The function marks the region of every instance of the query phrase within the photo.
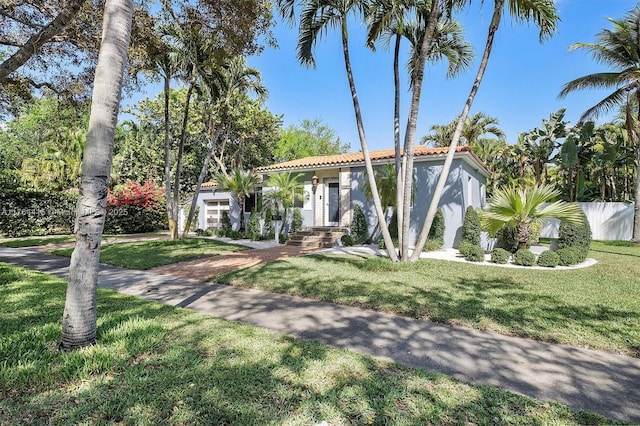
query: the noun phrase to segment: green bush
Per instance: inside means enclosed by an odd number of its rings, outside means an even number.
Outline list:
[[[226,236],[232,239],[242,239],[246,236],[241,232],[232,230],[227,233],[226,232]]]
[[[271,235],[270,239],[274,239],[275,238],[274,227],[272,211],[269,207],[264,212],[264,234],[267,235]]]
[[[518,265],[527,266],[531,266],[535,265],[536,261],[536,255],[528,249],[521,249],[516,252],[514,256],[514,263]]]
[[[587,257],[592,236],[590,226],[586,217],[583,212],[582,217],[584,222],[579,225],[574,225],[563,222],[560,223],[558,242],[558,248],[561,249],[572,247],[577,249],[576,254],[578,259],[577,263],[583,262]]]
[[[368,238],[368,224],[365,216],[360,205],[356,204],[353,211],[353,220],[351,226],[351,235],[353,239],[355,244],[363,244]]]
[[[459,253],[465,258],[471,249],[472,251],[472,247],[478,246],[479,245],[475,245],[467,241],[462,241],[464,242],[461,242],[458,248]]]
[[[208,228],[204,231],[204,235],[208,237],[210,237],[214,235],[214,229],[212,228]]]
[[[559,265],[564,266],[569,266],[577,264],[581,262],[581,258],[582,254],[580,253],[580,249],[573,247],[566,247],[556,251],[559,258]]]
[[[492,250],[491,255],[491,262],[498,264],[506,264],[508,261],[510,256],[510,252],[502,248],[496,248]]]
[[[389,221],[388,227],[391,238],[395,241],[399,239],[398,232],[398,226],[397,215],[395,211],[395,209]]]
[[[440,240],[436,240],[428,239],[425,243],[425,245],[423,249],[423,251],[434,251],[438,250],[442,247],[443,243],[444,242]]]
[[[465,256],[465,259],[469,261],[476,262],[483,262],[485,259],[485,253],[483,249],[478,245],[470,245]]]
[[[290,232],[291,236],[302,229],[303,220],[302,215],[300,208],[294,208],[292,214]]]
[[[560,259],[557,253],[553,251],[548,250],[541,253],[538,257],[537,264],[539,266],[552,268],[558,266]]]
[[[431,228],[429,232],[428,239],[436,242],[440,242],[439,246],[435,249],[441,248],[444,243],[445,223],[444,213],[443,215],[442,209],[438,209],[434,217]]]
[[[232,230],[232,226],[228,211],[223,211],[221,215],[220,228],[221,233],[222,231],[222,236],[229,237]]]
[[[499,247],[504,249],[514,254],[517,250],[518,244],[515,237],[515,227],[511,225],[505,225],[496,233],[496,237],[497,241]]]
[[[383,238],[380,238],[378,241],[378,248],[381,249],[386,249],[386,246]],[[392,241],[397,248],[398,242],[398,240],[394,238],[392,238]]]
[[[253,209],[248,220],[247,225],[247,234],[249,238],[255,241],[259,239],[260,235],[260,228],[259,215],[257,211]]]
[[[356,242],[354,238],[350,235],[349,235],[346,234],[341,237],[341,242],[343,246],[353,246]]]
[[[462,232],[462,242],[466,241],[478,246],[481,241],[481,228],[479,215],[474,207],[469,206],[466,210],[463,223]]]
[[[200,228],[197,228],[195,232],[197,236],[204,236],[205,234],[205,230],[204,230]]]
[[[0,233],[10,237],[33,236],[60,234],[72,234],[74,226],[77,196],[72,194],[57,192],[44,192],[20,189],[10,189],[0,187]]]

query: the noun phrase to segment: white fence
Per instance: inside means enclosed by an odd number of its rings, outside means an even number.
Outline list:
[[[594,240],[631,240],[633,231],[634,209],[634,203],[610,202],[586,202],[579,204],[583,210],[589,222]],[[547,223],[543,228],[541,233],[541,237],[558,238],[559,223],[556,219]]]

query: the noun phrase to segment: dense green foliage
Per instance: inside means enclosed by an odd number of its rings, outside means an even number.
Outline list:
[[[259,215],[256,209],[253,209],[249,217],[247,225],[247,235],[250,239],[254,240],[258,240],[260,237],[260,226]]]
[[[564,222],[560,223],[558,238],[558,249],[570,248],[568,247],[575,248],[575,252],[579,255],[579,263],[585,260],[588,254],[592,236],[589,223],[584,214],[583,215],[584,219],[582,224],[575,225]]]
[[[9,236],[15,236],[63,234],[71,234],[74,226],[77,196],[69,193],[18,189],[9,189],[5,187],[0,189],[0,233]]]
[[[511,253],[508,251],[502,248],[494,248],[491,252],[491,261],[492,263],[501,264],[506,264],[509,260]]]
[[[466,255],[473,249],[471,248],[477,245],[475,245],[467,241],[462,241],[459,245],[458,250],[460,254],[464,257],[468,256]]]
[[[569,266],[577,264],[582,262],[584,257],[583,250],[577,247],[566,247],[558,250],[556,252],[559,258],[559,265],[564,266]]]
[[[342,235],[340,240],[343,246],[352,246],[356,244],[357,244],[356,240],[352,235],[346,234],[344,235]]]
[[[485,253],[483,249],[477,245],[470,244],[465,250],[465,259],[469,261],[476,262],[484,262],[485,258]]]
[[[538,256],[537,265],[539,266],[552,268],[558,266],[560,260],[559,256],[555,251],[547,250],[543,252]]]
[[[355,204],[353,211],[353,220],[351,226],[351,234],[356,244],[362,244],[367,241],[369,235],[368,224],[366,218],[362,209],[359,204]]]
[[[231,232],[233,230],[229,214],[226,210],[221,213],[220,226],[219,232],[220,231],[221,231],[223,236],[225,236]]]
[[[288,232],[292,235],[301,230],[302,229],[303,221],[302,213],[300,209],[301,208],[293,208],[292,211],[291,215],[292,215],[290,228]]]
[[[445,223],[445,218],[442,209],[438,209],[434,217],[428,236],[428,240],[433,242],[433,246],[439,245],[438,246],[439,249],[444,243]]]
[[[535,265],[536,261],[536,255],[528,249],[518,249],[514,255],[514,262],[516,265],[527,266],[531,266]]]
[[[469,206],[466,210],[463,222],[462,231],[462,242],[468,242],[474,245],[479,245],[481,241],[481,230],[480,218],[476,210],[473,206]]]
[[[339,154],[348,152],[350,145],[341,143],[334,130],[324,123],[319,119],[310,120],[304,118],[297,127],[292,125],[281,131],[279,139],[273,152],[275,160],[279,162],[286,161],[313,156],[319,156]]]

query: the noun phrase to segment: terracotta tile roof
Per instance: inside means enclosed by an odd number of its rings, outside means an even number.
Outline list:
[[[256,173],[292,169],[306,169],[304,168],[339,166],[351,164],[364,163],[364,158],[362,152],[336,155],[307,157],[257,168]],[[436,155],[445,155],[448,151],[449,147],[439,148],[433,148],[420,145],[415,147],[415,157],[422,157]],[[380,161],[396,158],[394,149],[386,149],[380,150],[370,151],[370,157],[373,162]],[[490,172],[484,163],[474,154],[469,146],[456,147],[456,153],[468,152],[487,172]]]
[[[207,181],[209,182],[204,182],[201,184],[201,188],[214,188],[218,186],[218,185],[217,181]]]

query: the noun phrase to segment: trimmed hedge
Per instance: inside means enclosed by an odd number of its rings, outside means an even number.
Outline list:
[[[491,255],[491,262],[498,264],[507,264],[510,256],[510,252],[502,248],[496,248],[492,250]]]
[[[364,214],[360,205],[356,204],[353,211],[353,220],[351,226],[351,235],[354,244],[362,244],[369,238],[368,231],[368,226],[366,218]]]
[[[73,234],[77,199],[78,195],[58,192],[47,192],[19,189],[12,189],[2,188],[0,192],[0,233],[10,237],[37,236],[59,234]]]
[[[432,249],[439,249],[444,244],[445,222],[444,213],[443,215],[442,209],[438,209],[434,217],[431,228],[428,235],[428,240],[426,245],[429,245],[429,241],[432,241],[431,246],[436,248]],[[434,246],[439,243],[437,247]]]
[[[535,265],[536,261],[536,255],[528,249],[521,249],[516,252],[514,256],[514,263],[518,265],[525,266],[531,266]]]
[[[109,191],[107,199],[107,216],[105,222],[104,232],[112,234],[127,234],[152,232],[167,228],[167,215],[164,194],[164,190],[158,187],[152,182],[140,184],[134,181],[130,181],[114,187],[113,191]]]
[[[481,227],[479,215],[474,207],[469,206],[466,210],[463,222],[462,233],[462,242],[469,242],[475,245],[479,245],[481,241]]]
[[[472,243],[467,241],[462,241],[459,245],[458,250],[461,255],[466,258],[467,254],[472,250],[472,247],[477,246]]]
[[[574,225],[564,222],[560,222],[558,244],[558,249],[575,248],[578,261],[575,263],[580,263],[586,260],[588,253],[592,236],[590,226],[586,217],[583,212],[583,223],[579,225]]]
[[[346,234],[341,237],[341,242],[343,246],[352,246],[357,243],[356,242],[352,235],[348,235]]]
[[[471,245],[466,251],[465,259],[468,261],[477,262],[483,262],[485,259],[485,253],[483,249],[478,245]]]
[[[557,253],[553,251],[548,250],[543,252],[538,256],[537,265],[539,266],[552,268],[558,266],[560,259]]]
[[[559,265],[564,266],[571,266],[582,262],[583,260],[584,253],[582,249],[575,247],[566,247],[555,251],[559,257]]]

